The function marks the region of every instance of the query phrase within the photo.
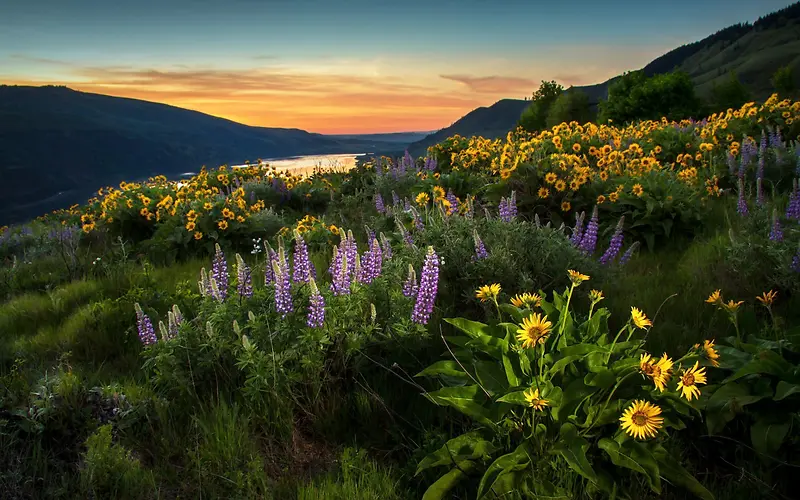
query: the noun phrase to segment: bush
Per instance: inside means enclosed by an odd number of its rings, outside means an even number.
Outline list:
[[[83,466],[81,470],[81,487],[84,494],[99,498],[114,498],[129,499],[150,498],[155,492],[155,485],[152,473],[144,468],[139,461],[131,452],[120,445],[112,442],[112,425],[108,424],[99,427],[97,431],[86,440],[86,449]]]
[[[641,71],[627,72],[609,86],[608,100],[600,102],[598,122],[612,122],[621,124],[637,120],[660,120],[662,116],[670,120],[679,120],[690,117],[695,117],[702,113],[700,102],[695,95],[694,84],[688,74],[684,72],[667,73],[648,77]]]
[[[585,92],[572,88],[570,88],[559,95],[554,101],[547,114],[546,125],[551,128],[563,123],[568,123],[574,121],[581,123],[587,123],[591,118],[588,96]]]
[[[738,78],[734,72],[730,72],[728,80],[720,84],[714,83],[711,93],[711,100],[716,110],[738,109],[744,104],[752,100],[752,94],[747,88]]]
[[[533,94],[530,105],[524,110],[518,122],[518,126],[529,132],[535,132],[546,128],[548,116],[551,107],[564,90],[562,86],[554,81],[542,81],[540,87]]]

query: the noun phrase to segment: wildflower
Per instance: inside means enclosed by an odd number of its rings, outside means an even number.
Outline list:
[[[609,247],[601,257],[599,261],[602,264],[607,264],[611,262],[615,259],[622,247],[624,237],[623,232],[624,216],[620,218],[610,242]]]
[[[392,256],[392,249],[391,244],[382,231],[379,235],[383,254],[383,258],[387,260],[391,260]]]
[[[228,227],[228,222],[225,220],[221,220],[223,221],[218,221],[217,225],[219,229],[223,231],[227,229]]]
[[[475,251],[475,256],[472,258],[475,260],[480,260],[488,257],[488,253],[483,242],[477,232],[477,230],[473,230],[473,236]]]
[[[721,357],[715,349],[715,345],[714,340],[704,340],[703,344],[702,349],[704,353],[714,367],[720,367],[719,363],[717,360]],[[700,349],[700,344],[695,344],[694,349]]]
[[[253,290],[251,280],[251,272],[249,268],[243,260],[241,256],[237,252],[236,256],[237,266],[237,291],[240,297],[250,298],[253,294]]]
[[[430,200],[430,196],[426,193],[420,193],[415,197],[415,202],[421,207],[426,206]]]
[[[649,402],[641,400],[635,400],[624,412],[620,420],[622,429],[629,435],[638,439],[644,439],[656,436],[657,432],[663,425],[663,417],[660,416],[662,411],[660,407]]]
[[[557,175],[555,173],[551,172],[545,175],[545,182],[548,184],[554,184],[558,179]]]
[[[178,306],[174,304],[172,310],[168,312],[168,339],[174,338],[177,336],[179,328],[183,321],[183,316]]]
[[[425,261],[422,268],[419,288],[417,292],[417,299],[412,314],[412,321],[419,324],[427,324],[430,318],[433,308],[438,289],[439,271],[439,259],[432,246],[429,246],[427,252]]]
[[[519,308],[525,307],[530,309],[534,307],[538,307],[541,303],[542,299],[538,294],[533,294],[526,292],[522,294],[518,294],[511,299],[511,304]]]
[[[737,205],[737,212],[742,216],[747,216],[749,213],[745,197],[744,184],[744,180],[740,178],[738,182],[739,189]]]
[[[496,300],[501,290],[501,286],[496,283],[494,284],[481,286],[476,292],[476,298],[480,299],[481,302],[485,302],[489,300],[497,301]]]
[[[592,255],[594,252],[596,247],[598,228],[598,208],[596,205],[593,210],[592,216],[581,240],[579,249],[586,255]]]
[[[583,223],[585,216],[585,212],[581,212],[580,214],[575,213],[576,223],[573,229],[573,234],[570,240],[573,246],[579,247],[582,239]]]
[[[319,328],[323,326],[325,314],[325,301],[318,288],[314,279],[310,278],[309,283],[311,290],[307,320],[307,326],[311,328]]]
[[[458,210],[458,200],[451,190],[448,190],[445,200],[449,202],[450,206],[446,208],[448,208],[447,215],[451,215]]]
[[[579,286],[583,281],[587,281],[591,278],[587,275],[581,274],[580,272],[573,270],[568,270],[568,275],[571,282],[573,286]]]
[[[549,405],[549,401],[540,397],[539,390],[531,387],[522,394],[531,407],[535,410],[542,411],[545,407]]]
[[[664,392],[666,385],[672,374],[672,369],[674,362],[664,353],[661,358],[656,361],[652,358],[650,354],[644,353],[640,359],[640,372],[652,379],[656,387],[659,391]]]
[[[308,247],[300,233],[296,228],[294,234],[295,244],[294,249],[293,264],[294,266],[292,278],[295,283],[306,283],[310,278]]]
[[[756,299],[764,306],[768,308],[773,304],[779,292],[772,290],[768,292],[763,292],[761,296],[757,296]]]
[[[196,231],[194,234],[194,238],[195,240],[199,240],[203,238],[203,233],[199,231]]]
[[[540,187],[537,193],[537,196],[542,199],[544,199],[548,198],[549,194],[549,189],[545,187]]]
[[[705,301],[706,303],[713,304],[721,304],[723,300],[722,298],[721,291],[720,289],[717,289],[709,295],[709,296]]]
[[[631,319],[633,323],[637,328],[642,329],[652,326],[652,322],[647,318],[645,314],[636,307],[631,307]]]
[[[386,211],[385,205],[382,197],[380,193],[375,194],[375,202],[376,210],[380,213],[385,213]]]
[[[274,297],[276,310],[283,318],[289,313],[293,311],[293,306],[291,294],[291,284],[287,260],[284,251],[282,244],[278,250],[276,260],[272,262],[274,277],[275,277],[274,286]]]
[[[561,204],[561,209],[563,212],[567,212],[571,209],[571,205],[570,202],[566,201],[563,201]]]
[[[538,344],[543,344],[546,340],[552,326],[552,322],[548,321],[546,316],[538,313],[533,313],[524,319],[518,330],[517,340],[522,342],[522,348],[530,348],[534,347]]]
[[[785,215],[789,219],[800,220],[800,186],[796,185],[793,191],[790,195],[789,203],[788,204]],[[800,152],[800,147],[798,147],[798,151]]]
[[[275,279],[272,262],[277,259],[277,254],[272,248],[267,241],[264,241],[265,251],[266,256],[265,275],[265,285],[269,285],[273,283]]]
[[[694,366],[690,369],[684,371],[683,375],[678,380],[678,388],[681,392],[683,397],[690,401],[694,398],[699,398],[700,392],[699,388],[696,386],[699,384],[706,384],[707,379],[706,378],[705,367],[699,368],[699,362],[696,361]]]
[[[740,301],[736,302],[730,299],[727,303],[723,303],[722,306],[725,309],[730,313],[736,313],[741,305],[744,304],[744,301]]]
[[[638,197],[642,196],[642,195],[644,191],[641,185],[641,184],[636,183],[632,188],[632,193]]]
[[[784,236],[777,212],[777,210],[774,210],[772,219],[773,219],[772,227],[769,235],[769,239],[774,242],[778,242],[783,241]]]
[[[214,298],[220,302],[222,302],[226,299],[228,290],[228,279],[227,262],[223,252],[218,242],[215,246],[215,255],[212,263],[211,280],[212,284],[215,288]]]
[[[445,198],[445,193],[444,189],[440,186],[434,186],[433,189],[434,197],[436,201],[437,201],[441,200]]]
[[[604,297],[603,292],[599,290],[594,289],[589,292],[589,298],[592,303],[597,303],[604,299]]]
[[[147,346],[155,343],[157,340],[151,320],[143,311],[138,303],[135,303],[135,310],[137,317],[137,329],[139,338],[143,345]]]
[[[416,274],[412,265],[409,263],[408,269],[408,273],[407,278],[403,285],[402,292],[405,297],[412,297],[416,295],[418,287]]]

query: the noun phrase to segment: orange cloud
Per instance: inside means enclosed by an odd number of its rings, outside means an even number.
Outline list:
[[[507,93],[530,92],[538,85],[535,81],[525,78],[500,76],[476,77],[465,75],[451,74],[453,75],[440,75],[440,77],[449,80],[464,84],[471,90],[478,93],[501,94]]]

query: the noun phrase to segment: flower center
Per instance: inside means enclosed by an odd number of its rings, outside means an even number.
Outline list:
[[[636,412],[632,417],[632,422],[637,426],[644,426],[647,422],[647,416],[640,412]]]
[[[683,383],[685,386],[689,386],[694,385],[695,381],[694,375],[692,374],[685,374],[683,378]]]

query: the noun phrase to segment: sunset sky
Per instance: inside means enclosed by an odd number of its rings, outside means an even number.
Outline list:
[[[157,101],[220,116],[251,125],[300,128],[320,133],[356,133],[433,130],[446,126],[478,106],[490,105],[502,97],[528,97],[542,79],[554,79],[566,86],[598,83],[626,70],[637,69],[667,51],[737,22],[749,21],[790,4],[790,0],[672,0],[668,2],[500,0],[218,0],[59,1],[5,0],[0,11],[0,83],[33,85],[62,84],[78,90]]]

